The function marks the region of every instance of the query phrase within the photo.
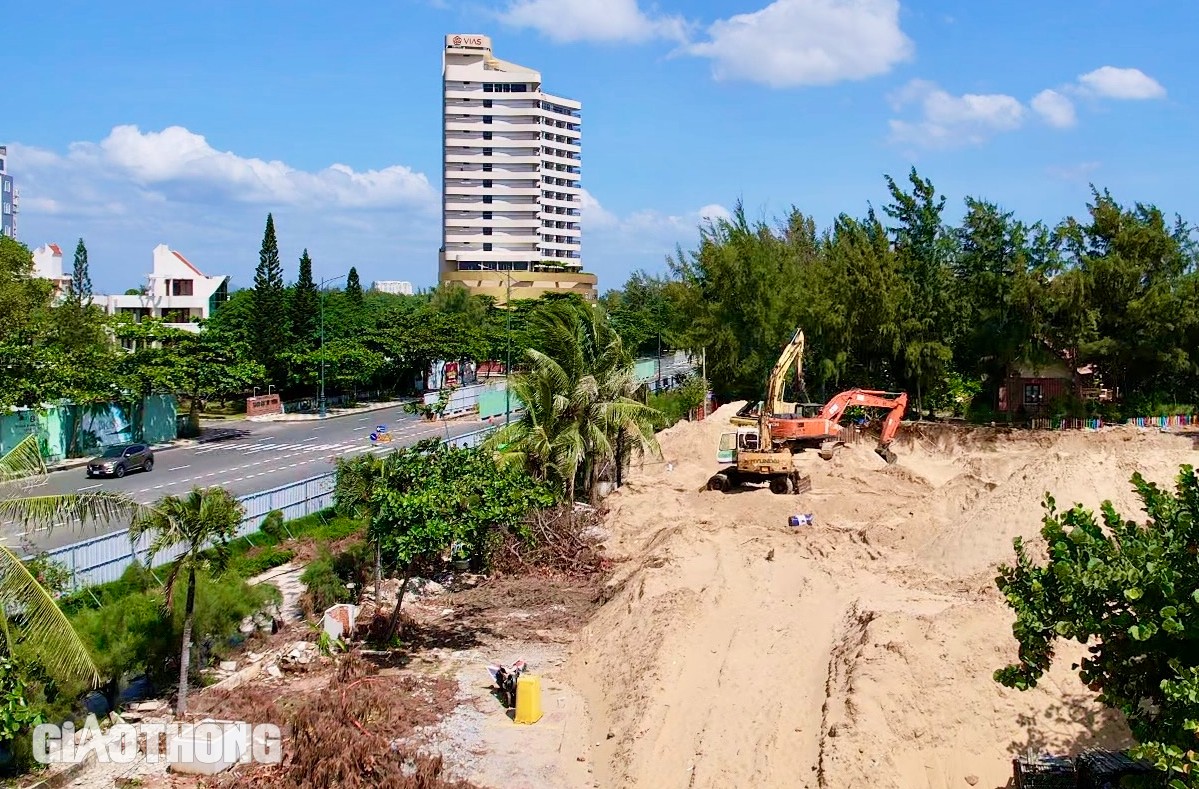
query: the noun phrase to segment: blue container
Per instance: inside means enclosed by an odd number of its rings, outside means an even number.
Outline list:
[[[810,512],[809,514],[789,516],[788,522],[790,527],[795,528],[812,525],[813,520],[813,516]]]

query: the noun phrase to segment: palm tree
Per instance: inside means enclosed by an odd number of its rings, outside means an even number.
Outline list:
[[[638,388],[631,358],[624,350],[620,339],[596,309],[559,303],[538,316],[538,328],[545,351],[527,349],[528,370],[511,379],[512,392],[525,407],[522,417],[498,431],[489,441],[504,461],[523,464],[535,477],[558,481],[572,501],[580,471],[585,492],[595,494],[595,484],[608,464],[631,449],[657,451],[649,423],[657,412],[633,398]]]
[[[19,620],[21,627],[20,637],[34,648],[50,672],[59,678],[85,681],[93,687],[99,683],[99,673],[86,647],[50,594],[30,573],[18,555],[6,546],[0,545],[0,644],[0,654],[10,654],[16,635],[9,627],[10,617]],[[61,524],[105,523],[139,516],[143,507],[123,494],[101,491],[59,495],[20,495],[12,490],[19,481],[45,476],[46,470],[35,436],[30,435],[0,458],[0,520],[20,523],[27,530],[33,527],[51,528]]]
[[[244,508],[228,491],[216,487],[204,489],[196,487],[184,497],[167,496],[134,523],[131,534],[135,539],[148,531],[153,535],[150,547],[151,556],[182,547],[182,551],[172,565],[165,586],[165,607],[168,612],[172,611],[176,583],[182,574],[186,576],[187,586],[180,660],[180,675],[176,710],[178,715],[185,714],[197,573],[205,569],[217,574],[224,571],[229,559],[229,541],[234,538],[244,515]]]

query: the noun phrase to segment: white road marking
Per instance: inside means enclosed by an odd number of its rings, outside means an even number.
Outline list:
[[[103,483],[99,483],[79,488],[78,487],[78,491],[80,492],[97,488],[101,487]]]
[[[360,431],[369,429],[368,428],[368,426],[361,426],[363,427],[359,427],[353,428],[354,433],[355,432]]]
[[[187,468],[190,468],[190,464],[185,464],[187,465],[183,465],[167,469],[167,471],[175,471]]]

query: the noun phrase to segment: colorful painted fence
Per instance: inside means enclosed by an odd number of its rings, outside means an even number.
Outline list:
[[[1078,419],[1074,418],[1029,419],[1028,426],[1033,429],[1050,430],[1097,430],[1103,427],[1118,424],[1107,422],[1099,418]],[[1199,427],[1199,415],[1174,415],[1170,416],[1138,417],[1126,419],[1125,424],[1145,429],[1169,429]]]
[[[37,436],[43,457],[50,463],[70,457],[89,456],[105,446],[136,441],[154,444],[174,440],[177,436],[176,399],[169,395],[156,395],[145,399],[139,414],[131,403],[104,403],[79,405],[64,403],[40,410],[20,409],[0,416],[0,455],[8,451],[31,434]]]
[[[1154,428],[1161,429],[1178,428],[1199,427],[1199,415],[1177,415],[1133,418],[1128,420],[1128,424],[1143,428]]]

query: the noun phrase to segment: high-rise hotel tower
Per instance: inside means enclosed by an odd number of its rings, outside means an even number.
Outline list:
[[[475,293],[494,297],[502,303],[510,298],[534,298],[549,292],[573,292],[595,300],[597,279],[581,269],[580,102],[545,93],[539,71],[494,58],[489,36],[454,34],[446,36],[443,69],[443,132],[442,247],[440,253],[439,282],[459,282]]]

